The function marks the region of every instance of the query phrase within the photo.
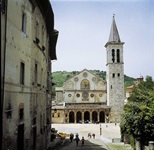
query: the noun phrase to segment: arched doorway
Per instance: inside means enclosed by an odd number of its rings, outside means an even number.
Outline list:
[[[88,120],[89,122],[90,120],[90,114],[87,110],[84,114],[84,122]]]
[[[79,110],[76,115],[76,122],[79,123],[79,121],[82,121],[82,114]]]
[[[72,111],[70,112],[69,113],[69,123],[74,123],[74,112]]]
[[[102,110],[99,115],[100,119],[99,119],[101,123],[105,123],[105,114]]]
[[[94,110],[92,113],[92,122],[95,123],[98,121],[97,114],[96,110],[95,112]]]

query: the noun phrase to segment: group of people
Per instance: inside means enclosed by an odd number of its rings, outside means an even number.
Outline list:
[[[75,137],[76,145],[78,146],[79,141],[80,141],[78,132]],[[70,139],[72,143],[74,136],[74,135],[72,132],[70,135]],[[84,142],[85,140],[83,136],[81,140],[83,146],[84,144]]]
[[[91,138],[92,135],[93,137],[94,140],[95,138],[95,134],[94,132],[91,136],[91,133],[88,133],[88,137]]]
[[[74,134],[72,132],[70,135],[70,140],[72,143],[73,139],[76,141],[76,145],[78,146],[79,141],[81,141],[82,145],[84,145],[84,142],[85,140],[83,136],[81,140],[80,140],[79,135],[78,132],[75,136],[75,140],[74,138]],[[93,135],[93,139],[95,139],[95,133],[91,134],[92,133],[88,133],[88,137],[91,138]]]

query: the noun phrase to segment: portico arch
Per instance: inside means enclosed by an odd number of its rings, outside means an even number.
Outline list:
[[[79,110],[76,115],[76,122],[79,123],[79,121],[82,121],[82,114]]]
[[[90,114],[87,110],[85,113],[84,111],[84,121],[89,120],[90,122]]]
[[[100,119],[99,119],[101,123],[105,123],[105,114],[102,110],[99,115]]]
[[[97,120],[98,122],[97,114],[96,110],[95,112],[94,110],[92,113],[92,121],[94,124]]]
[[[74,123],[74,112],[72,111],[70,112],[69,113],[69,123]]]

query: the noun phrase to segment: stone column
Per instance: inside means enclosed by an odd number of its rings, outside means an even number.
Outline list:
[[[90,109],[89,113],[90,111],[90,121],[92,124],[92,110]]]
[[[82,123],[84,123],[84,110],[82,110]]]
[[[76,124],[76,111],[74,111],[74,121]]]
[[[67,123],[69,123],[69,112],[68,110],[67,117]]]
[[[100,119],[99,116],[100,112],[98,109],[98,111],[97,114],[98,112],[97,116],[97,120],[99,123]]]

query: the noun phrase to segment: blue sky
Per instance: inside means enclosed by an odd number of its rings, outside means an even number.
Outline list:
[[[113,14],[115,14],[115,18],[121,41],[125,42],[124,47],[124,73],[129,76],[136,78],[142,75],[144,78],[148,75],[152,76],[154,80],[154,0],[50,0],[54,12],[55,28],[59,31],[59,35],[57,43],[57,60],[53,62],[52,67],[52,71],[76,71],[74,70],[80,71],[84,69],[99,70],[106,71],[106,50],[104,46],[108,40],[109,37]]]

